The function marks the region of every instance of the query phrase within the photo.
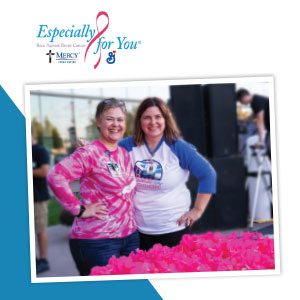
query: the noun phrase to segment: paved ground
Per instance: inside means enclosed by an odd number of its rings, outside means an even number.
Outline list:
[[[68,238],[70,227],[63,225],[57,225],[48,228],[49,242],[48,255],[48,259],[50,266],[50,270],[44,272],[36,275],[39,277],[50,277],[73,276],[79,276],[78,272],[75,265],[70,252],[68,242]]]
[[[52,277],[75,276],[79,276],[79,274],[74,263],[69,249],[68,240],[68,236],[70,227],[62,225],[57,225],[48,228],[49,240],[48,258],[50,266],[50,270],[44,272],[37,275],[37,277]],[[266,227],[273,223],[255,224],[253,230],[256,231]],[[248,228],[239,228],[231,230],[221,231],[222,233],[227,234],[236,231],[240,232],[244,231],[248,231]]]

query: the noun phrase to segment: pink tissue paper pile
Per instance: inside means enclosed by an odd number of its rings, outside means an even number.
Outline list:
[[[106,266],[93,268],[90,275],[107,275],[130,274],[167,273],[190,272],[225,271],[246,270],[262,270],[275,268],[274,251],[274,241],[272,238],[264,237],[260,234],[251,232],[245,232],[240,236],[236,233],[225,235],[218,233],[209,232],[201,235],[184,235],[179,245],[171,248],[157,244],[153,248],[148,251],[144,251],[137,249],[136,253],[131,253],[128,257],[122,256],[118,258],[114,256],[110,258],[109,262]]]

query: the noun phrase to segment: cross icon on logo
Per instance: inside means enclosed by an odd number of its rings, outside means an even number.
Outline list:
[[[52,54],[53,55],[55,55],[55,51],[53,54],[51,50],[50,49],[48,53],[45,54],[48,55],[49,55],[49,63],[51,63]]]

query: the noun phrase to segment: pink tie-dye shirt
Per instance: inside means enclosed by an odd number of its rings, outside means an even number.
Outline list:
[[[80,192],[82,204],[87,205],[98,202],[107,207],[108,213],[102,221],[94,217],[88,218],[75,218],[69,237],[72,239],[90,239],[113,238],[120,238],[128,236],[136,230],[136,225],[134,219],[134,207],[132,199],[136,184],[135,178],[129,154],[125,149],[119,147],[114,151],[110,152],[106,148],[98,139],[87,146],[79,148],[74,153],[53,167],[47,176],[47,180],[56,197],[63,207],[76,216],[79,212],[81,204],[74,194],[70,186],[71,181],[80,179]]]

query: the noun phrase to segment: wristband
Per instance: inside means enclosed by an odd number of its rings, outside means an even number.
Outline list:
[[[84,212],[86,209],[83,205],[81,205],[79,213],[75,216],[77,217],[81,217]]]

